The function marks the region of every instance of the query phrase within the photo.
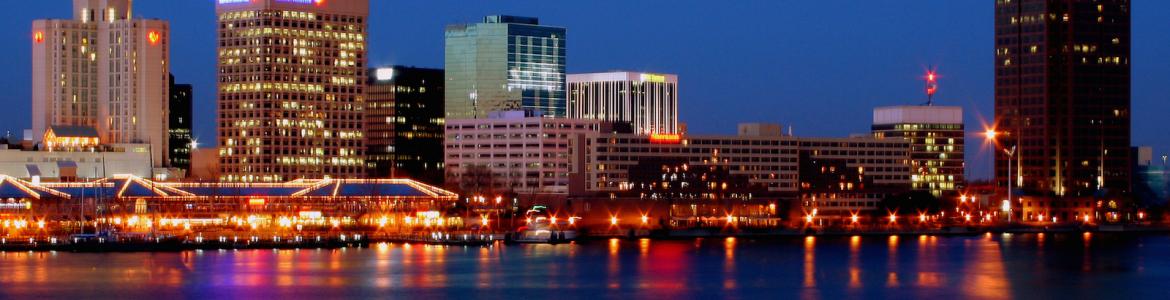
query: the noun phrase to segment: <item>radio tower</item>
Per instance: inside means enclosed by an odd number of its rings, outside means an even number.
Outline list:
[[[933,96],[936,92],[938,88],[937,81],[936,82],[937,77],[932,67],[928,67],[926,78],[926,93],[928,97],[927,106],[933,106]]]

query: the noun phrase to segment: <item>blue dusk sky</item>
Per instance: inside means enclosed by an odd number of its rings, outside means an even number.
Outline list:
[[[963,106],[969,135],[968,146],[969,173],[975,178],[990,177],[989,152],[981,147],[981,122],[993,119],[993,0],[809,1],[632,1],[610,0],[564,1],[417,1],[371,0],[369,66],[397,64],[442,68],[443,64],[443,31],[445,24],[477,22],[485,15],[504,14],[539,17],[542,24],[567,27],[569,73],[625,69],[678,74],[680,78],[680,121],[687,123],[691,133],[733,133],[738,122],[771,122],[794,126],[797,136],[840,136],[868,132],[873,106],[920,104],[924,101],[922,76],[929,65],[941,74],[936,104]],[[1170,145],[1170,58],[1170,1],[1134,0],[1132,6],[1133,144],[1154,146],[1156,153],[1166,153]],[[170,20],[172,28],[172,71],[179,82],[195,84],[195,136],[207,147],[215,139],[215,21],[213,0],[137,0],[135,4],[135,16]],[[0,128],[18,134],[30,125],[30,65],[31,21],[44,18],[71,18],[71,0],[43,0],[39,1],[10,1],[0,13],[0,34],[9,45],[0,49],[6,113],[0,120]]]

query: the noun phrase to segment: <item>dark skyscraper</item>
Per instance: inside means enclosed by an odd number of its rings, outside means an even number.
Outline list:
[[[193,96],[192,92],[193,88],[191,84],[175,84],[174,76],[172,74],[169,78],[170,89],[169,102],[170,108],[168,118],[169,127],[168,131],[169,143],[168,142],[169,162],[171,167],[186,169],[190,169],[190,163],[192,136],[192,115]]]
[[[405,177],[432,184],[443,183],[444,87],[444,70],[394,66],[370,70],[367,91],[365,116],[369,176],[374,178]]]
[[[1045,219],[1058,216],[1062,220],[1081,219],[1096,213],[1088,199],[1113,200],[1112,195],[1127,194],[1130,183],[1130,7],[1128,0],[1079,1],[1075,0],[997,0],[995,8],[996,81],[995,104],[997,139],[1000,149],[1016,149],[1010,164],[1014,190],[1023,195],[1019,203],[1024,219]],[[1007,186],[1009,179],[1009,157],[1004,151],[996,150],[996,178],[1000,186]],[[1048,200],[1069,200],[1065,204]]]

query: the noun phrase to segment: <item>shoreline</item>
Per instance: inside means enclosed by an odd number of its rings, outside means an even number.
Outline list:
[[[52,238],[12,243],[8,241],[0,245],[0,252],[25,252],[121,253],[134,252],[178,252],[200,250],[335,249],[354,247],[361,248],[368,247],[372,244],[389,243],[482,247],[489,246],[526,244],[509,241],[503,235],[493,234],[484,239],[429,239],[412,236],[374,236],[347,240],[336,238],[317,240],[306,239],[302,240],[212,240],[192,240],[185,237],[173,237],[164,239],[133,241],[114,241],[50,242]],[[940,237],[966,237],[990,234],[1088,234],[1113,236],[1170,234],[1170,226],[1138,226],[1113,228],[1051,227],[1037,227],[1020,226],[1008,227],[966,228],[959,230],[950,228],[919,230],[872,230],[860,231],[838,230],[812,230],[782,229],[759,231],[722,232],[715,230],[640,231],[635,234],[620,235],[584,234],[576,240],[547,243],[528,243],[533,244],[567,244],[575,241],[588,242],[614,239],[637,240],[643,239],[656,240],[688,240],[708,238],[730,238],[754,240],[785,239],[811,237],[935,236]]]

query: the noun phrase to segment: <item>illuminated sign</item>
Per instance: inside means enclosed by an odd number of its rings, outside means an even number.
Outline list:
[[[681,135],[677,134],[664,134],[656,133],[650,135],[650,142],[654,144],[677,144],[681,143]]]
[[[394,73],[394,69],[392,68],[379,68],[375,70],[375,79],[379,81],[383,81],[390,80],[393,78]]]
[[[665,75],[644,73],[640,75],[640,80],[643,81],[662,83],[666,81],[666,77]]]
[[[148,39],[151,45],[157,45],[160,39],[161,39],[161,35],[156,31],[150,31],[147,36]]]
[[[325,0],[276,0],[276,2],[281,3],[305,4],[314,4],[319,6],[324,4]]]
[[[266,201],[265,199],[259,198],[252,198],[254,199],[249,199],[249,200],[248,204],[252,206],[261,206],[265,205]]]
[[[220,4],[238,4],[249,3],[252,1],[250,0],[218,0],[217,3]]]
[[[33,33],[33,38],[35,43],[41,43],[44,41],[44,37],[43,32],[38,32],[40,31]]]

